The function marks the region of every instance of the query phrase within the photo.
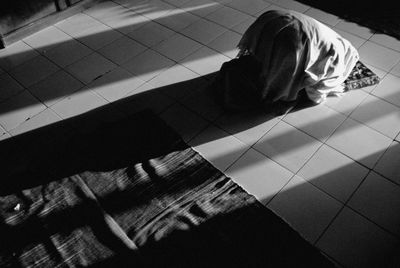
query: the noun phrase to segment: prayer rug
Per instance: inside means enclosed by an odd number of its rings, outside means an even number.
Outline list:
[[[0,159],[5,163],[0,191],[0,267],[224,267],[334,267],[332,263],[316,248],[309,243],[285,222],[221,172],[190,147],[158,117],[149,111],[144,111],[114,123],[109,123],[86,133],[58,133],[53,129],[40,131],[37,137],[26,136],[25,143],[17,139],[18,144],[26,150],[26,155],[32,155],[31,162],[11,156],[17,145],[12,138],[0,144]]]

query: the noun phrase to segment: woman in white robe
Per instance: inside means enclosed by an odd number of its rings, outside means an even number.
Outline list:
[[[309,16],[293,11],[270,10],[264,13],[249,27],[238,44],[239,52],[238,57],[250,55],[260,67],[260,72],[258,76],[260,88],[258,94],[265,106],[278,102],[291,103],[297,100],[300,91],[305,91],[309,100],[316,104],[323,102],[328,95],[343,93],[344,88],[342,84],[350,73],[359,58],[358,52],[350,42],[328,27]]]

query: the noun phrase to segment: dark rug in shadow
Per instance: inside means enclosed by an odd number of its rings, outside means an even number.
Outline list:
[[[296,0],[299,2],[306,4],[310,6],[338,16],[340,18],[350,22],[354,22],[358,24],[369,28],[379,33],[384,33],[394,37],[400,40],[400,15],[399,17],[400,8],[398,2],[386,0],[382,1],[363,0],[347,1],[343,0],[333,1],[303,0]]]
[[[4,165],[0,191],[0,267],[79,267],[83,266],[106,267],[297,267],[333,267],[331,262],[280,218],[218,170],[193,150],[161,120],[151,112],[144,111],[119,121],[102,125],[94,130],[85,132],[69,132],[61,125],[55,125],[0,143],[1,154],[0,159]]]

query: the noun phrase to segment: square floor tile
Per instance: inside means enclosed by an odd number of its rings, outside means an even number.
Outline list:
[[[248,14],[251,15],[258,13],[266,8],[272,4],[262,0],[249,0],[245,1],[239,0],[234,0],[227,3],[227,6],[231,7],[235,9]]]
[[[167,39],[172,36],[175,32],[164,26],[155,22],[151,21],[137,29],[129,33],[128,36],[137,41],[147,46],[151,47]]]
[[[146,82],[120,67],[117,68],[97,79],[88,85],[88,88],[94,91],[110,102],[112,102],[122,98],[128,95],[128,94]]]
[[[249,193],[255,196],[258,200],[264,204],[267,204],[283,187],[292,177],[293,173],[284,168],[265,156],[261,154],[253,149],[250,149],[226,171],[226,174]]]
[[[387,230],[395,234],[400,235],[400,186],[393,183],[373,172],[371,172],[350,200],[348,206],[352,208]]]
[[[398,240],[377,226],[358,214],[347,208],[344,208],[322,237],[317,243],[316,246],[321,249],[338,262],[346,267],[381,267],[388,257],[392,255],[392,251]]]
[[[393,37],[386,34],[380,33],[376,33],[368,40],[377,43],[386,47],[392,49],[396,50],[400,52],[400,41],[397,39]]]
[[[147,49],[147,47],[125,36],[122,37],[107,45],[98,50],[98,54],[99,53],[110,60],[119,65],[123,64],[125,62],[141,53]]]
[[[9,75],[7,73],[3,73],[1,74],[0,75],[0,83],[1,87],[0,94],[0,103],[24,90],[24,88],[14,79]]]
[[[55,72],[60,68],[44,57],[40,55],[36,57],[27,61],[11,70],[10,73],[15,79],[25,87],[28,87],[36,83],[50,75]]]
[[[53,105],[51,109],[59,115],[63,119],[69,118],[84,113],[101,106],[107,104],[107,101],[92,91],[86,88],[83,88]]]
[[[242,35],[243,35],[248,28],[255,22],[256,18],[255,17],[251,17],[231,28],[234,31]]]
[[[237,160],[249,147],[249,146],[243,143],[239,140],[220,129],[214,126],[210,126],[189,142],[190,145],[217,168],[223,172]]]
[[[291,171],[295,173],[303,166],[322,144],[322,143],[313,138],[290,125],[282,121],[281,121],[268,132],[255,144],[254,148]]]
[[[208,44],[208,48],[209,47],[223,54],[228,57],[233,59],[234,58],[238,55],[239,50],[238,50],[237,46],[242,36],[232,31],[228,30]]]
[[[254,17],[258,17],[262,15],[264,13],[270,10],[276,10],[287,11],[287,9],[276,4],[273,4],[269,6],[260,12],[253,15]],[[271,1],[270,1],[271,3],[273,2]]]
[[[360,37],[345,31],[339,29],[333,28],[333,30],[339,34],[341,36],[347,40],[357,49],[359,49],[366,41],[366,39]]]
[[[179,61],[186,57],[195,51],[201,48],[201,44],[185,36],[177,33],[169,38],[160,43],[152,48],[157,51],[161,54],[175,61]]]
[[[61,67],[65,67],[75,62],[92,53],[93,50],[79,42],[74,39],[71,39],[50,50],[45,52],[44,55],[46,57]]]
[[[169,4],[174,5],[172,6],[180,7],[182,6],[189,1],[191,0],[163,0]]]
[[[88,8],[83,11],[83,13],[88,15],[99,20],[118,14],[127,9],[119,4],[116,3],[112,1],[103,1],[99,3]]]
[[[12,97],[4,102],[0,104],[0,124],[5,130],[9,131],[15,128],[27,120],[28,120],[45,109],[47,107],[41,103],[35,98],[26,90]]]
[[[207,47],[204,46],[192,54],[182,60],[181,59],[181,64],[195,72],[201,75],[207,75],[214,72],[219,71],[223,63],[231,60],[231,59]]]
[[[351,195],[356,189],[367,174],[369,170],[351,159],[328,146],[323,145],[301,169],[297,174],[312,184],[329,194],[343,203],[345,203]]]
[[[93,53],[72,64],[67,67],[66,70],[79,80],[86,84],[88,84],[97,78],[112,70],[117,66],[109,60],[97,53]]]
[[[212,0],[192,0],[183,4],[181,8],[188,12],[189,12],[201,17],[204,17],[222,7],[224,6]]]
[[[360,59],[363,62],[370,64],[386,71],[388,71],[392,68],[399,62],[400,58],[400,52],[390,49],[370,41],[366,41],[359,49]]]
[[[325,141],[334,131],[346,118],[344,115],[324,105],[317,105],[312,107],[311,107],[292,112],[286,115],[283,119],[284,121],[301,130],[305,132],[315,138],[321,141]]]
[[[387,101],[388,102],[400,107],[400,77],[395,76],[390,74],[387,74],[372,92],[372,94]]]
[[[374,170],[393,181],[400,185],[400,146],[399,142],[395,141],[393,141],[393,142],[388,149],[380,159],[374,169]]]
[[[326,142],[328,145],[332,147],[369,168],[373,167],[379,158],[389,146],[392,140],[380,133],[350,118],[348,118],[334,133]]]
[[[315,8],[311,8],[304,12],[304,14],[309,16],[331,27],[336,25],[340,20],[340,18],[332,14],[326,12],[322,10]]]
[[[82,83],[69,74],[62,70],[60,70],[37,83],[30,87],[29,86],[29,91],[35,96],[42,102],[49,107],[50,106],[83,87]]]
[[[150,80],[168,68],[174,65],[175,62],[160,54],[153,50],[149,49],[123,64],[122,66],[130,72],[137,75],[140,78],[145,81],[149,81]]]
[[[393,139],[400,133],[400,107],[396,106],[374,96],[369,95],[355,110],[350,116],[352,118],[360,122]]]
[[[307,240],[314,243],[341,209],[343,205],[314,186],[298,176],[294,176],[289,182],[267,206],[284,219]]]
[[[68,35],[54,26],[50,26],[23,39],[25,43],[39,51],[41,53],[45,53],[45,52],[50,50],[63,43],[71,40],[72,38]]]
[[[337,111],[346,115],[347,115],[351,114],[358,105],[366,98],[368,94],[362,90],[351,90],[353,91],[349,91],[342,96],[338,97],[332,96],[333,97],[328,97],[325,103],[323,104]]]
[[[127,0],[119,0],[115,1],[126,7],[130,9],[136,13],[140,14],[152,20],[158,20],[165,17],[171,10],[175,10],[177,8],[176,7],[165,2],[161,0],[141,0],[137,1]]]
[[[117,31],[122,33],[127,34],[142,26],[146,23],[150,21],[150,19],[123,7],[121,7],[120,10],[114,12],[104,17],[99,19],[101,22]]]
[[[223,26],[229,29],[233,27],[250,18],[250,15],[244,14],[246,13],[241,12],[229,7],[223,6],[225,7],[220,8],[206,16],[205,18]]]
[[[216,38],[226,31],[226,28],[222,27],[215,23],[208,21],[204,19],[201,19],[180,31],[180,33],[199,42],[203,44],[207,44],[209,43]]]
[[[400,63],[396,64],[390,71],[390,73],[399,77],[400,77]]]
[[[39,55],[39,53],[31,47],[22,41],[19,41],[14,43],[6,48],[0,50],[0,67],[4,70],[8,71],[17,66]]]
[[[199,77],[199,75],[179,64],[175,64],[175,65],[167,69],[156,76],[156,77],[148,82],[158,88],[164,87],[170,85],[170,87],[165,88],[164,93],[173,98],[177,99],[181,99],[189,94],[196,89],[189,86],[185,87],[187,88],[182,88],[179,83],[192,80]]]
[[[204,129],[208,126],[209,123],[199,116],[189,110],[183,106],[179,104],[174,104],[166,110],[160,115],[162,119],[176,131],[182,137],[185,142],[189,142],[192,139]]]
[[[157,22],[166,27],[177,32],[178,32],[187,27],[195,22],[201,18],[197,16],[182,9],[176,8],[170,11],[161,18],[157,19]]]
[[[10,129],[10,134],[14,136],[17,135],[37,129],[41,127],[49,125],[61,120],[61,118],[57,115],[50,109],[46,109],[28,120],[22,123],[17,127],[11,130]]]
[[[336,23],[335,28],[345,31],[365,39],[368,40],[374,33],[372,30],[366,27],[361,26],[356,23],[355,23],[342,20],[337,24]]]
[[[241,113],[234,113],[236,114],[228,113],[217,120],[215,123],[217,125],[222,129],[233,135],[240,140],[245,143],[251,146],[255,144],[261,137],[271,129],[278,123],[280,119],[276,117],[268,118],[264,113],[254,112],[245,112]]]
[[[3,140],[4,140],[11,137],[11,136],[8,132],[7,133],[5,129],[0,126],[0,141]]]

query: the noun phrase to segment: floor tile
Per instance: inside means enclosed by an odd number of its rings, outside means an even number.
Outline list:
[[[377,43],[386,47],[392,49],[396,50],[400,52],[400,41],[397,39],[393,37],[386,34],[379,33],[375,33],[369,40],[370,41]]]
[[[172,36],[175,32],[170,29],[155,22],[151,21],[141,27],[129,33],[128,36],[137,41],[147,46],[152,47],[157,44],[167,39]]]
[[[130,9],[136,13],[140,14],[152,20],[157,20],[163,18],[172,10],[176,9],[176,7],[165,2],[160,0],[144,0],[140,1],[122,0],[117,0],[116,2],[120,3],[124,6]]]
[[[7,133],[5,129],[0,126],[0,141],[10,138],[12,136],[8,133]]]
[[[303,166],[322,144],[322,143],[317,140],[284,122],[282,120],[268,132],[255,144],[254,148],[291,171],[295,173]]]
[[[5,130],[9,131],[15,128],[30,118],[44,110],[47,107],[41,103],[35,98],[26,90],[25,90],[0,104],[0,124]]]
[[[348,206],[352,208],[358,212],[387,230],[393,234],[400,235],[400,186],[393,183],[373,172],[371,172],[349,201]]]
[[[393,181],[400,185],[400,146],[399,142],[395,141],[393,141],[393,142],[388,149],[384,154],[379,160],[374,170]]]
[[[267,7],[267,8],[260,12],[253,15],[254,17],[258,17],[262,15],[264,13],[270,10],[276,10],[287,11],[287,9],[276,4],[273,4]],[[272,3],[272,1],[268,1],[270,2]]]
[[[302,13],[306,12],[310,7],[297,1],[289,0],[270,0],[269,2],[273,3],[287,9],[296,11]]]
[[[192,0],[187,2],[181,7],[181,8],[188,12],[189,12],[201,17],[204,17],[222,7],[224,6],[212,0]]]
[[[39,55],[39,53],[31,47],[22,41],[17,41],[19,42],[16,42],[4,49],[0,50],[0,67],[4,70],[8,71],[17,66]]]
[[[29,86],[29,91],[48,107],[54,104],[74,92],[83,87],[83,84],[72,76],[64,71],[60,70],[37,83],[30,87]]]
[[[93,53],[72,64],[65,69],[76,78],[83,82],[83,83],[88,84],[97,78],[106,73],[110,71],[117,66],[109,60],[97,53]]]
[[[154,50],[167,57],[175,61],[179,61],[186,57],[201,47],[201,44],[181,34],[177,33],[160,43],[153,47]]]
[[[292,112],[286,115],[283,119],[284,121],[301,130],[305,132],[315,138],[321,141],[325,141],[334,131],[346,118],[344,115],[324,105],[317,105],[312,107],[311,107]]]
[[[400,59],[400,52],[395,51],[382,46],[377,44],[370,41],[366,41],[359,49],[360,59],[363,62],[370,64],[386,71],[388,71],[398,63]]]
[[[153,50],[149,49],[123,64],[122,66],[130,72],[137,75],[141,79],[145,81],[149,81],[150,80],[168,68],[174,65],[175,62],[160,54]]]
[[[63,68],[79,60],[86,56],[87,56],[93,52],[93,50],[79,42],[74,39],[70,39],[72,40],[67,41],[52,49],[43,54],[44,56],[51,60],[59,66]]]
[[[83,88],[53,105],[51,108],[57,115],[64,119],[72,117],[89,111],[103,105],[107,104],[107,101],[92,91],[87,89],[88,88]]]
[[[205,18],[223,26],[227,28],[231,28],[250,18],[250,16],[242,12],[236,10],[232,8],[224,6],[225,7],[220,8],[206,16]]]
[[[372,92],[373,95],[383,99],[387,101],[388,102],[400,107],[400,77],[395,76],[390,74],[387,74],[380,82],[377,86]]]
[[[369,168],[372,168],[383,153],[389,146],[392,140],[376,131],[362,124],[357,122],[350,118],[348,118],[334,133],[326,142],[328,145],[332,147]]]
[[[249,149],[242,157],[226,170],[226,174],[249,193],[255,196],[258,200],[264,204],[267,204],[283,187],[292,177],[293,173],[284,168],[253,149]]]
[[[195,22],[200,19],[200,17],[185,11],[181,9],[176,8],[168,12],[164,17],[157,19],[157,22],[166,27],[177,32],[178,32],[187,27]]]
[[[181,64],[195,72],[201,75],[206,75],[218,71],[223,63],[231,60],[231,59],[209,48],[203,46],[203,47],[198,50],[181,61]]]
[[[332,29],[340,35],[347,40],[357,49],[359,49],[366,41],[366,39],[360,37],[340,29],[332,28]]]
[[[107,45],[98,50],[98,54],[99,53],[110,60],[119,65],[123,64],[125,62],[141,53],[147,49],[147,47],[125,36],[122,37]]]
[[[118,67],[113,70],[105,74],[88,85],[88,88],[92,90],[97,93],[110,102],[115,101],[124,97],[129,93],[145,83],[141,78],[136,77],[121,67]]]
[[[199,116],[189,110],[183,106],[179,104],[174,104],[166,110],[160,115],[162,119],[176,131],[178,132],[185,142],[189,142],[192,139],[198,134],[205,128],[207,127],[209,123]]]
[[[10,71],[10,74],[20,83],[25,87],[28,87],[36,83],[50,75],[55,72],[60,68],[44,57],[40,55],[28,61],[27,61],[20,65]]]
[[[189,1],[191,0],[163,0],[169,4],[174,5],[172,6],[180,7],[182,6]]]
[[[54,26],[50,26],[23,39],[25,43],[32,47],[38,51],[43,54],[44,53],[62,44],[62,43],[70,41],[72,38],[68,35]]]
[[[374,96],[370,95],[354,110],[350,117],[360,122],[393,139],[400,133],[400,107],[396,106]]]
[[[342,211],[319,241],[317,243],[317,247],[321,249],[340,263],[346,267],[381,267],[388,257],[392,255],[392,250],[398,241],[392,236],[377,226],[358,214],[345,207]]]
[[[217,168],[222,171],[224,171],[236,161],[249,147],[234,137],[230,135],[222,130],[214,126],[210,126],[189,142],[190,145]]]
[[[250,25],[254,23],[256,19],[255,17],[251,17],[247,19],[231,28],[234,31],[242,35],[244,34],[246,30],[250,27]]]
[[[258,13],[266,8],[272,4],[262,0],[249,0],[245,1],[239,0],[234,0],[230,2],[226,5],[228,6],[244,13],[251,15]]]
[[[269,208],[282,217],[296,230],[300,232],[306,240],[314,243],[341,209],[343,205],[314,186],[298,176],[294,176],[289,182],[268,205]]]
[[[24,88],[14,79],[9,75],[7,73],[3,73],[1,74],[0,75],[0,83],[1,87],[0,94],[0,103],[24,90]]]
[[[195,90],[190,82],[187,86],[181,85],[183,86],[179,86],[183,83],[181,82],[190,81],[199,77],[199,75],[179,64],[175,64],[175,65],[167,69],[161,73],[148,82],[153,85],[157,88],[166,87],[162,91],[167,95],[177,100],[182,99],[186,96],[191,93]]]
[[[333,15],[322,10],[315,8],[311,8],[307,10],[304,14],[309,16],[331,27],[336,25],[340,20],[340,18],[335,15]]]
[[[278,123],[280,119],[276,117],[268,118],[264,113],[254,112],[248,112],[244,113],[238,113],[234,114],[228,113],[218,119],[215,123],[217,125],[222,129],[234,136],[243,142],[251,146],[255,144],[261,137],[271,129]]]
[[[28,120],[22,123],[17,127],[11,130],[10,129],[10,134],[14,136],[17,135],[37,129],[41,127],[49,125],[61,120],[61,118],[57,115],[50,109],[45,109],[45,110],[34,116]]]
[[[204,19],[201,19],[180,31],[180,33],[203,44],[207,44],[222,34],[226,31],[226,28],[222,27],[215,23],[208,21]]]
[[[238,50],[237,46],[241,38],[241,35],[235,32],[228,30],[208,44],[207,46],[223,54],[228,57],[234,59],[237,55],[239,50]]]
[[[365,39],[368,40],[374,33],[373,31],[368,28],[361,26],[355,23],[342,20],[337,24],[336,23],[335,28],[345,31]]]
[[[368,94],[362,90],[352,90],[340,97],[328,97],[325,103],[323,104],[337,111],[346,115],[347,115],[351,114],[358,105],[366,98]]]
[[[323,145],[299,171],[298,175],[305,179],[309,182],[332,196],[343,203],[345,203],[351,195],[356,189],[367,174],[369,170],[351,159],[328,146]]]

